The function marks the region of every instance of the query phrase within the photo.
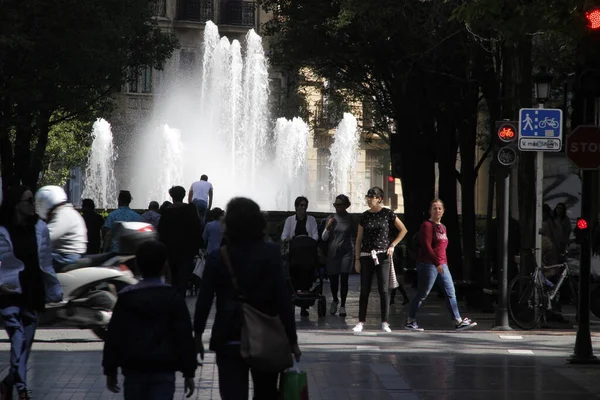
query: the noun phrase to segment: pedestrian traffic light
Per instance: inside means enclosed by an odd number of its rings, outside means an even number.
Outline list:
[[[588,221],[583,218],[578,218],[576,224],[574,231],[575,238],[575,242],[578,244],[582,244],[587,241],[589,240],[589,233],[590,235],[589,227],[587,222]]]
[[[496,133],[494,137],[494,159],[499,169],[509,169],[516,162],[518,153],[517,138],[517,128],[518,123],[514,121],[496,121]]]
[[[592,30],[596,30],[600,29],[600,9],[596,8],[588,11],[585,14],[586,19],[588,23],[588,27]]]

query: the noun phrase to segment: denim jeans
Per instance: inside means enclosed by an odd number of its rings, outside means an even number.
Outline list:
[[[445,263],[443,267],[444,274],[439,274],[435,265],[431,264],[417,263],[418,285],[417,292],[411,302],[409,307],[408,318],[414,321],[418,309],[427,297],[437,280],[441,290],[445,297],[447,308],[453,320],[460,320],[461,318],[458,308],[453,281],[449,268]]]
[[[0,315],[2,319],[11,344],[10,357],[10,368],[6,380],[8,384],[15,387],[19,392],[27,389],[26,379],[27,367],[27,362],[29,357],[37,326],[37,312],[27,310],[15,305],[0,309]]]
[[[131,373],[124,377],[124,400],[173,400],[175,391],[175,372],[169,372],[165,373]]]
[[[82,255],[73,253],[69,254],[56,253],[52,252],[53,266],[55,271],[59,271],[63,267],[67,265],[75,263],[76,261],[80,259]]]
[[[208,204],[205,200],[195,199],[191,201],[194,202],[192,203],[196,206],[203,228],[205,224],[205,219],[208,208]]]
[[[250,371],[253,380],[254,394],[254,399],[259,400],[274,400],[278,399],[278,391],[277,384],[279,374],[261,372],[250,368],[241,357],[239,345],[226,345],[216,352],[216,361],[218,369],[219,379],[219,391],[222,400],[247,400],[249,388],[248,385],[249,381],[248,376]]]
[[[361,270],[360,275],[359,315],[359,322],[365,322],[369,297],[371,291],[373,276],[377,275],[377,286],[380,298],[381,322],[387,322],[389,314],[389,287],[390,265],[390,261],[386,253],[378,254],[379,265],[375,265],[374,260],[370,257],[360,257]]]

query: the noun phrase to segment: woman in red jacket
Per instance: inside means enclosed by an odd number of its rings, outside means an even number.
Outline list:
[[[458,308],[453,281],[447,263],[446,249],[448,244],[447,231],[441,220],[444,213],[444,206],[442,200],[436,199],[430,203],[430,218],[421,225],[419,233],[419,246],[417,258],[418,290],[415,296],[410,303],[407,322],[404,329],[416,331],[423,331],[416,322],[416,313],[421,304],[427,297],[438,277],[441,288],[446,297],[446,303],[451,316],[455,323],[456,330],[465,330],[478,325],[467,318],[461,318]]]

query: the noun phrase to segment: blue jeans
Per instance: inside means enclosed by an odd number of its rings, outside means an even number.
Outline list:
[[[124,384],[124,396],[125,400],[173,400],[175,391],[175,372],[169,372],[167,373],[137,373],[125,375]]]
[[[10,368],[6,380],[7,385],[14,386],[18,391],[24,391],[27,387],[26,381],[27,365],[38,322],[36,312],[27,310],[15,305],[0,309],[0,315],[2,319],[11,344],[10,357]]]
[[[196,207],[197,208],[200,219],[203,226],[205,225],[205,219],[208,208],[208,204],[205,200],[195,199],[191,201]]]
[[[63,267],[70,264],[74,263],[81,258],[82,254],[68,254],[56,253],[52,253],[53,262],[53,266],[55,271],[59,271]]]
[[[460,320],[461,318],[456,299],[453,281],[449,268],[445,263],[443,267],[444,274],[439,274],[436,267],[432,264],[417,263],[418,285],[417,293],[412,300],[409,306],[408,318],[414,321],[418,309],[429,294],[438,277],[440,278],[438,281],[440,288],[445,295],[446,304],[453,320]]]

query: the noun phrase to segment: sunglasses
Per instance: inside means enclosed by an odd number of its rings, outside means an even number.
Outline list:
[[[23,203],[34,204],[34,199],[32,196],[31,198],[23,199],[25,200],[21,200],[19,201]]]
[[[376,199],[380,197],[373,195],[372,195],[367,195],[366,198],[371,199]]]
[[[306,204],[299,204],[298,207],[301,208],[307,208],[308,205]]]
[[[343,207],[346,205],[342,203],[333,203],[333,206],[336,207]]]

